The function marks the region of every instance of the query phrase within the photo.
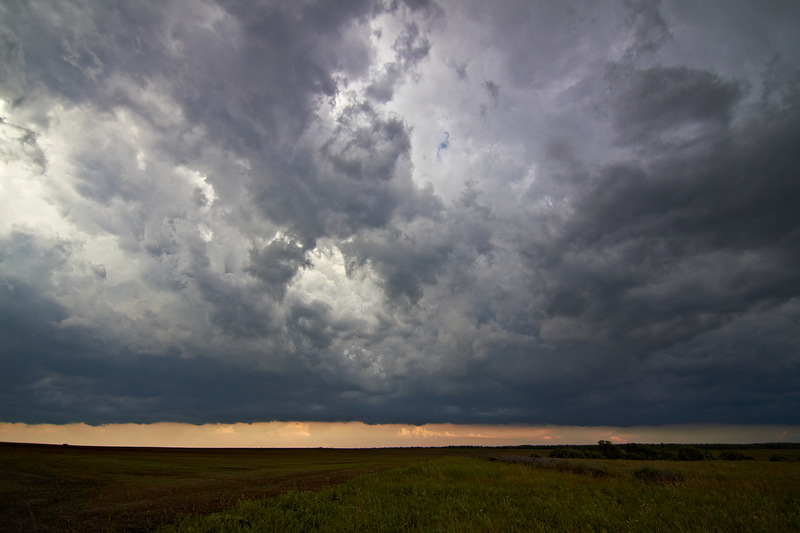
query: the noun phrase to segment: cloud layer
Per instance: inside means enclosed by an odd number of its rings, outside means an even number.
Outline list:
[[[285,420],[424,423],[614,425],[697,423],[794,424],[800,411],[800,152],[800,9],[789,1],[761,10],[757,5],[672,2],[481,2],[367,1],[253,2],[184,0],[166,5],[26,2],[0,8],[0,421],[33,423],[226,423]]]

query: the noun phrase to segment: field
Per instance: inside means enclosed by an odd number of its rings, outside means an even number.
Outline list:
[[[273,496],[291,489],[316,489],[337,483],[360,474],[382,470],[422,460],[436,452],[431,450],[237,449],[183,449],[115,448],[16,444],[0,444],[0,531],[149,531],[186,513],[209,513],[231,506],[243,499],[258,499]]]
[[[217,450],[96,448],[0,444],[0,459],[3,475],[0,484],[0,528],[4,531],[317,531],[800,531],[800,450],[743,450],[753,460],[651,461],[589,459],[549,459],[550,450],[479,448],[427,448],[355,450],[312,449]],[[777,454],[789,461],[769,461]]]

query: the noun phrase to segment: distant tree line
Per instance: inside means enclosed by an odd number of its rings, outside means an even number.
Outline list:
[[[710,452],[715,451],[720,452],[716,457],[722,460],[754,460],[754,458],[745,454],[740,450],[757,449],[769,449],[773,450],[800,449],[800,443],[747,444],[743,445],[721,444],[697,444],[693,445],[679,444],[641,444],[637,443],[615,444],[607,440],[600,440],[597,445],[565,446],[558,446],[549,453],[549,457],[554,458],[618,459],[639,460],[665,460],[698,461],[712,459],[716,456]],[[792,460],[788,456],[774,455],[769,460],[774,461]]]
[[[645,444],[636,443],[615,444],[607,440],[601,440],[595,445],[519,445],[497,446],[463,445],[451,445],[443,448],[479,449],[483,448],[502,449],[529,449],[531,457],[541,457],[545,451],[550,458],[653,460],[670,460],[693,461],[716,459],[732,461],[741,460],[755,460],[741,450],[800,450],[800,443],[785,442],[771,443],[732,444],[720,443],[682,444],[675,443]],[[800,460],[796,454],[773,454],[768,460],[775,462]],[[716,456],[713,452],[719,452]]]
[[[641,444],[637,443],[615,444],[606,440],[600,440],[597,445],[583,446],[571,446],[557,447],[548,456],[555,458],[619,459],[640,460],[702,460],[709,457],[708,452],[695,446],[685,445],[657,444]]]
[[[719,443],[709,443],[691,444],[695,447],[706,450],[742,450],[750,449],[789,450],[800,449],[800,442],[776,442],[774,443],[751,443],[741,444]],[[597,448],[599,444],[597,445],[567,445],[537,444],[515,445],[492,447],[502,449],[550,449],[562,447],[585,448]],[[664,446],[671,447],[684,446],[687,444],[675,443],[659,444],[644,444],[644,446]],[[476,448],[482,448],[486,446],[474,446],[466,445],[464,446],[448,446],[451,447]],[[615,445],[618,446],[626,446],[626,444]],[[599,441],[602,442],[611,442],[609,441]]]

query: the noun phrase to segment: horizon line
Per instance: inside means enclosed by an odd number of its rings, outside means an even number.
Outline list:
[[[320,448],[345,449],[389,448],[490,447],[590,445],[604,439],[616,444],[634,443],[649,444],[669,443],[698,444],[800,443],[800,426],[773,424],[674,424],[655,426],[500,425],[480,424],[369,424],[358,422],[269,421],[263,422],[196,424],[173,422],[161,422],[145,424],[125,423],[94,425],[83,423],[59,424],[36,424],[0,422],[0,442],[81,446],[174,448],[286,448],[303,449]]]

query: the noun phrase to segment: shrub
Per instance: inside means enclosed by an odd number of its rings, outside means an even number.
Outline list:
[[[580,473],[588,475],[598,478],[603,477],[607,477],[611,475],[608,470],[607,465],[599,464],[594,464],[590,463],[581,465],[582,467],[581,471],[575,473]]]
[[[582,475],[588,475],[592,477],[606,477],[611,475],[604,464],[580,463],[573,462],[562,459],[539,459],[534,462],[534,465],[540,468],[555,470],[559,472],[570,473]]]
[[[585,458],[584,452],[575,448],[567,447],[560,447],[550,452],[549,457],[554,458]]]
[[[722,451],[719,455],[719,459],[724,460],[733,461],[752,460],[756,460],[752,457],[748,456],[739,451],[728,450]]]
[[[549,453],[549,457],[554,458],[579,459],[592,458],[599,458],[598,454],[594,453],[590,450],[586,450],[570,447],[559,447]]]
[[[624,451],[624,456],[626,459],[639,460],[648,460],[671,459],[674,457],[662,446],[657,446],[633,443],[629,443],[621,446]]]
[[[663,485],[670,484],[675,484],[683,481],[683,477],[680,473],[647,465],[636,469],[633,472],[633,476],[637,479],[644,482]]]

